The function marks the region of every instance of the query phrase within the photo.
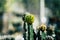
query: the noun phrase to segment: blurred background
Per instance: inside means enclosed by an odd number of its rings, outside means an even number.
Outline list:
[[[37,26],[39,26],[43,20],[43,24],[44,23],[49,27],[51,24],[55,29],[56,33],[59,33],[58,36],[60,33],[60,0],[43,0],[45,1],[37,0],[0,0],[0,34],[7,34],[9,30],[11,30],[15,31],[15,28],[13,27],[13,23],[21,23],[19,24],[21,29],[18,30],[24,31],[23,30],[23,24],[22,15],[26,13],[28,14],[29,13],[33,14],[35,16],[35,20],[33,24],[33,27],[35,31],[37,30]],[[43,14],[43,18],[42,16]]]
[[[2,28],[3,26],[8,26],[9,19],[11,20],[13,20],[14,18],[13,17],[15,17],[15,16],[13,16],[14,14],[20,14],[23,15],[24,13],[31,13],[31,14],[35,15],[36,18],[35,18],[35,23],[36,25],[34,25],[35,26],[34,28],[36,29],[36,26],[38,26],[39,25],[39,20],[40,20],[39,17],[40,17],[40,0],[36,0],[34,1],[34,0],[3,0],[3,1],[2,0],[0,1],[1,7],[0,8],[1,11],[0,11],[1,12],[0,15],[1,15],[1,20],[0,23],[2,27],[1,27]],[[18,18],[19,20],[23,20],[21,19],[22,18],[22,16],[20,17],[20,19]],[[13,21],[16,21],[17,19]],[[9,17],[11,17],[9,18]],[[36,22],[36,21],[38,21]],[[11,18],[11,19],[10,18]]]

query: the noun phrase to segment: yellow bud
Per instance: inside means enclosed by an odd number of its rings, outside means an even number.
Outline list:
[[[32,24],[34,21],[34,15],[30,14],[29,14],[27,15],[26,15],[25,19],[27,23],[28,23]]]

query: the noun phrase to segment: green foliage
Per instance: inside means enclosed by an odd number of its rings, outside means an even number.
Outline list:
[[[0,0],[0,7],[3,7],[6,2],[6,0]]]
[[[4,11],[4,6],[6,2],[6,0],[0,0],[0,11]]]
[[[53,15],[58,16],[59,18],[60,14],[60,0],[45,0],[46,6],[52,10],[53,11]],[[58,11],[58,12],[57,13],[57,11]]]

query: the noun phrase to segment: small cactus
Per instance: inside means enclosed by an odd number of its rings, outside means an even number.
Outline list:
[[[47,40],[45,39],[46,37],[46,26],[47,25],[43,24],[39,26],[38,33],[37,34],[38,40]]]

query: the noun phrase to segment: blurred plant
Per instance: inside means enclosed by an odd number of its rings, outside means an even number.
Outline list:
[[[25,18],[26,14],[24,14],[23,17],[24,24],[23,27],[24,31],[24,35],[23,33],[24,40],[28,40],[26,38],[28,37],[26,36],[27,34],[26,35],[27,30],[26,26],[27,28]]]
[[[53,12],[53,15],[59,17],[60,17],[60,0],[45,0],[46,6],[46,7],[50,8]]]
[[[46,40],[46,25],[45,24],[41,24],[38,29],[38,33],[37,34],[38,40]]]
[[[39,30],[43,31],[47,31],[45,30],[47,29],[45,24],[43,24],[39,26]]]
[[[6,0],[0,0],[0,12],[5,10],[5,7],[4,6],[6,2]]]
[[[46,39],[47,40],[53,40],[55,39],[51,36],[47,36]]]

